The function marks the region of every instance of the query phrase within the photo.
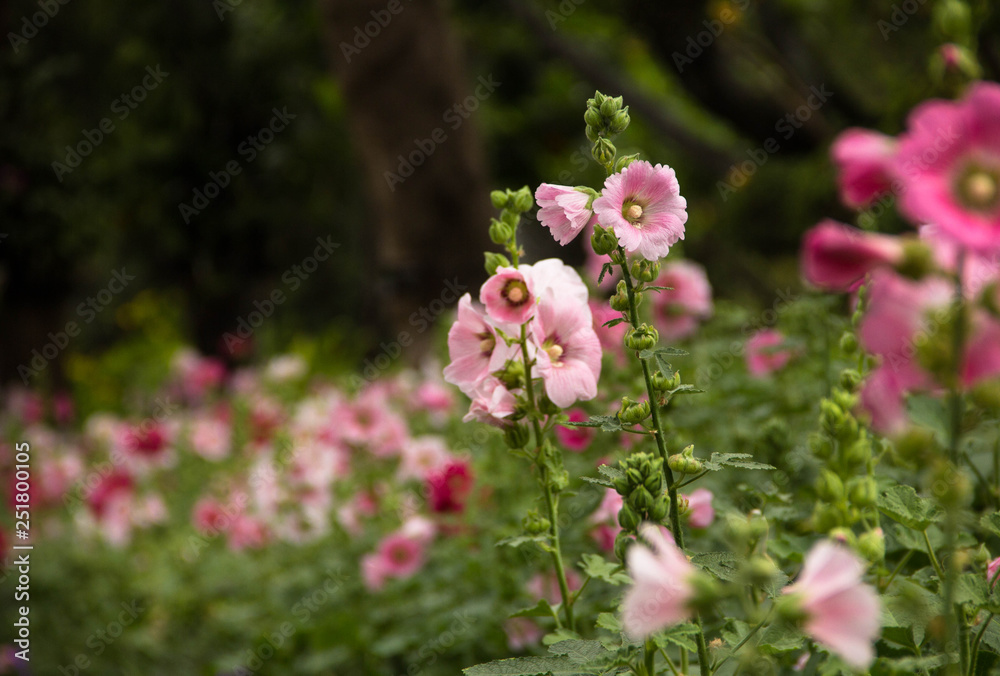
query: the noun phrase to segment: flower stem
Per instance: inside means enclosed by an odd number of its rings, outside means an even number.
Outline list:
[[[968,672],[969,676],[974,676],[978,663],[979,647],[986,631],[994,618],[994,613],[990,613],[980,629],[977,633],[971,647],[971,660],[970,667]]]

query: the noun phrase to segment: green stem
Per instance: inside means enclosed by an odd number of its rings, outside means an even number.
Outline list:
[[[986,631],[994,618],[994,613],[990,613],[980,629],[977,633],[971,648],[971,662],[969,672],[968,671],[969,676],[974,676],[978,665],[979,647]]]
[[[555,568],[560,589],[567,626],[570,630],[574,630],[573,601],[569,591],[561,550],[558,517],[558,497],[553,494],[551,482],[544,459],[539,465],[541,470],[541,477],[550,524],[550,533],[552,550],[551,554]],[[531,370],[531,364],[527,350],[526,327],[522,324],[520,341],[525,373],[526,392],[531,406],[531,416],[536,442],[536,456],[542,453],[543,435],[536,413],[537,409]]]
[[[661,646],[659,649],[672,673],[676,676],[681,676],[681,675],[671,659],[664,649]]]
[[[768,614],[741,639],[736,646],[735,645],[728,655],[717,664],[712,667],[712,673],[716,672],[730,659],[766,624],[770,617],[770,611]]]
[[[655,676],[655,664],[656,648],[655,644],[652,640],[648,639],[645,641],[644,652],[644,665],[645,671],[648,676]]]
[[[700,615],[696,613],[694,617],[694,621],[699,630],[696,636],[700,672],[702,676],[710,676],[712,672],[708,652],[702,621]]]
[[[926,529],[925,528],[922,532],[923,537],[931,563],[940,580],[945,580],[944,572],[936,557],[928,537]]]
[[[889,588],[897,575],[913,554],[913,550],[908,550],[895,568],[886,582],[881,588],[883,592]]]

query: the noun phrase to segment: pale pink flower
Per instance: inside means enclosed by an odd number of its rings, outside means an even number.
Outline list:
[[[997,575],[1000,570],[1000,557],[992,560],[988,563],[987,574],[987,580],[991,589],[995,586],[998,575]]]
[[[433,540],[437,533],[437,527],[434,522],[427,518],[419,515],[409,516],[404,523],[399,532],[404,536],[414,540],[422,544],[428,544]]]
[[[574,302],[580,304],[587,304],[589,295],[586,285],[576,270],[559,259],[555,258],[541,260],[531,265],[521,265],[518,269],[526,278],[530,278],[533,291],[536,299],[541,299],[550,293],[561,300],[567,302]]]
[[[870,272],[879,267],[896,265],[903,259],[903,242],[897,238],[870,233],[827,219],[808,231],[804,237],[801,253],[801,268],[803,276],[809,283],[824,290],[840,292],[850,290]]]
[[[414,437],[404,445],[400,454],[400,464],[397,475],[400,480],[414,479],[421,479],[429,473],[447,464],[453,458],[445,441],[441,436],[429,436]]]
[[[531,277],[523,273],[516,267],[497,267],[496,273],[484,283],[480,291],[480,300],[486,308],[486,313],[489,318],[508,329],[519,326],[532,317],[535,311],[536,298]]]
[[[623,504],[623,498],[613,488],[607,488],[600,504],[593,514],[589,517],[588,521],[596,526],[591,532],[591,536],[603,551],[608,552],[613,551],[616,538],[622,529],[618,522],[618,514]]]
[[[796,583],[786,588],[783,593],[799,595],[802,609],[807,614],[803,630],[818,642],[837,654],[854,668],[863,669],[869,666],[874,658],[873,642],[877,639],[880,629],[880,603],[876,590],[862,582],[866,566],[855,554],[846,548],[828,541],[821,541],[806,554],[803,569]]]
[[[487,376],[473,393],[469,411],[463,418],[464,423],[475,420],[499,427],[503,427],[510,424],[506,419],[514,413],[516,402],[515,396],[494,376]]]
[[[362,573],[365,584],[371,590],[379,590],[388,578],[406,579],[412,576],[423,567],[425,554],[424,546],[420,541],[399,533],[393,533],[383,539],[374,553],[365,556],[362,560]]]
[[[533,340],[538,347],[538,371],[545,383],[546,394],[557,407],[566,408],[578,400],[588,400],[596,397],[601,368],[601,349],[600,342],[592,326],[592,318],[588,305],[557,298],[551,291],[539,303],[538,314],[531,328]]]
[[[194,452],[207,460],[218,461],[224,458],[229,454],[231,441],[231,433],[229,424],[214,417],[206,416],[201,416],[192,421],[189,434],[189,441]]]
[[[652,300],[656,327],[665,340],[680,340],[691,336],[703,321],[711,316],[713,311],[712,290],[705,271],[701,265],[690,261],[681,260],[666,263],[654,285],[659,286],[672,287],[668,290],[661,290],[653,294]]]
[[[706,528],[713,523],[715,516],[715,512],[712,503],[714,497],[711,491],[705,488],[698,488],[689,495],[684,496],[688,501],[689,506],[688,519],[689,525],[693,528],[699,529]]]
[[[531,619],[523,617],[514,617],[509,619],[504,622],[503,627],[507,637],[509,649],[516,652],[520,651],[527,647],[533,646],[539,642],[545,633]]]
[[[755,377],[765,377],[783,368],[790,360],[794,354],[792,350],[782,347],[786,337],[780,332],[773,329],[764,329],[756,333],[746,344],[746,362],[749,373]]]
[[[553,605],[563,602],[557,575],[552,571],[544,573],[536,573],[525,586],[526,591],[535,599],[544,599]],[[565,569],[565,575],[568,591],[573,592],[581,588],[582,581],[579,575],[572,569]]]
[[[455,398],[451,390],[439,382],[431,381],[425,381],[418,386],[415,395],[414,404],[417,410],[425,411],[433,415],[450,413],[455,404]]]
[[[645,161],[635,161],[619,173],[614,174],[606,179],[602,195],[594,201],[593,207],[603,227],[613,229],[620,243],[628,253],[638,253],[647,260],[654,261],[666,256],[671,246],[684,237],[684,225],[687,221],[686,200],[679,194],[679,186],[673,169],[663,165],[653,165]]]
[[[930,100],[915,108],[908,119],[907,132],[901,136],[896,161],[896,173],[904,183],[905,190],[900,194],[899,209],[916,224],[935,223],[948,236],[965,247],[984,252],[1000,252],[1000,85],[990,82],[977,82],[970,86],[962,101]]]
[[[581,452],[589,446],[595,435],[594,428],[558,425],[555,429],[556,436],[561,444],[568,450],[575,452]],[[569,422],[582,422],[589,419],[588,413],[578,408],[567,412]]]
[[[593,212],[588,206],[591,196],[572,187],[542,183],[535,192],[535,198],[540,208],[536,216],[542,225],[549,228],[555,240],[564,246],[577,237],[592,218]]]
[[[74,452],[52,457],[44,457],[39,468],[39,476],[37,484],[38,496],[42,503],[53,503],[62,499],[63,497],[84,474],[84,466],[80,456]],[[33,492],[32,498],[36,497]]]
[[[266,545],[270,538],[267,526],[258,518],[246,515],[240,515],[233,522],[228,531],[228,546],[233,551],[241,551],[245,549],[259,549]]]
[[[496,364],[493,356],[498,341],[494,327],[488,322],[484,312],[474,305],[469,294],[465,294],[459,299],[456,323],[449,329],[448,344],[451,362],[444,370],[444,377],[446,381],[457,386],[470,397],[492,370],[500,368],[503,364]]]
[[[649,524],[641,526],[640,534],[652,547],[638,542],[628,549],[626,557],[628,570],[634,582],[626,594],[622,605],[624,630],[634,638],[644,638],[668,626],[684,621],[692,613],[687,606],[694,593],[691,578],[695,573],[695,568],[671,539],[666,538],[661,530]]]
[[[892,162],[895,155],[897,144],[895,139],[880,133],[858,128],[851,128],[841,133],[831,146],[831,154],[839,172],[838,182],[842,201],[849,207],[857,209],[867,206],[876,198],[890,190],[892,179]]]

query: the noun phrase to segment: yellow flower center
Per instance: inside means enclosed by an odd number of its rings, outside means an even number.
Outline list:
[[[998,190],[997,176],[982,170],[977,170],[969,174],[964,181],[964,190],[965,196],[971,206],[984,209],[991,207],[996,201]]]
[[[513,286],[508,292],[508,299],[513,302],[516,303],[520,302],[524,297],[524,293],[519,287]]]
[[[563,348],[559,345],[554,343],[550,345],[546,345],[545,350],[554,366],[559,366],[563,365],[559,361],[564,352]]]
[[[634,222],[641,218],[643,211],[642,207],[637,204],[632,204],[627,210],[627,217],[629,220]]]
[[[489,354],[493,352],[496,342],[494,337],[489,336],[482,339],[480,343],[480,349],[483,354]]]

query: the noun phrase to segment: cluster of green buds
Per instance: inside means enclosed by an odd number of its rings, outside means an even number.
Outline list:
[[[628,425],[632,425],[640,423],[650,416],[650,406],[648,401],[636,401],[626,396],[622,398],[620,407],[617,415],[621,423]]]
[[[628,106],[624,106],[622,97],[609,97],[596,90],[594,97],[588,100],[584,117],[587,127],[586,135],[589,140],[596,143],[600,138],[609,139],[625,131],[630,123]]]
[[[610,305],[615,311],[627,312],[629,309],[629,302],[626,282],[620,279],[616,288],[616,293],[610,298]],[[640,305],[642,298],[641,294],[635,292],[634,296],[636,307]]]
[[[599,256],[611,255],[614,256],[618,251],[619,242],[616,236],[612,230],[604,228],[600,224],[596,224],[591,240],[592,247],[595,253]]]
[[[633,454],[618,463],[622,474],[614,483],[614,488],[623,497],[623,505],[618,518],[623,530],[616,543],[616,554],[623,558],[626,536],[636,534],[639,525],[644,522],[660,523],[668,516],[669,504],[665,491],[663,467],[662,459],[645,452]]]
[[[672,455],[668,458],[668,466],[672,471],[684,474],[696,474],[701,472],[703,468],[703,463],[694,454],[694,445],[689,445],[683,449],[680,453]]]
[[[521,522],[525,532],[531,535],[538,535],[548,533],[551,525],[550,519],[543,517],[536,509],[531,509]]]
[[[653,282],[658,278],[660,271],[660,261],[649,261],[642,259],[637,259],[631,263],[630,271],[633,278],[645,283]]]
[[[679,371],[674,372],[672,375],[668,376],[658,369],[651,375],[651,382],[654,390],[661,394],[677,389],[681,384],[681,376]]]
[[[522,253],[519,249],[516,240],[517,230],[522,214],[531,210],[534,204],[532,192],[527,185],[517,190],[496,190],[491,192],[490,196],[492,204],[495,208],[500,210],[500,218],[492,218],[489,228],[489,236],[493,242],[504,246],[515,260]],[[511,265],[510,260],[502,254],[487,251],[485,265],[488,274],[493,275],[498,267]]]
[[[639,351],[651,349],[656,346],[659,340],[659,335],[657,329],[643,322],[639,326],[629,329],[625,336],[624,341],[626,347],[631,350]]]

